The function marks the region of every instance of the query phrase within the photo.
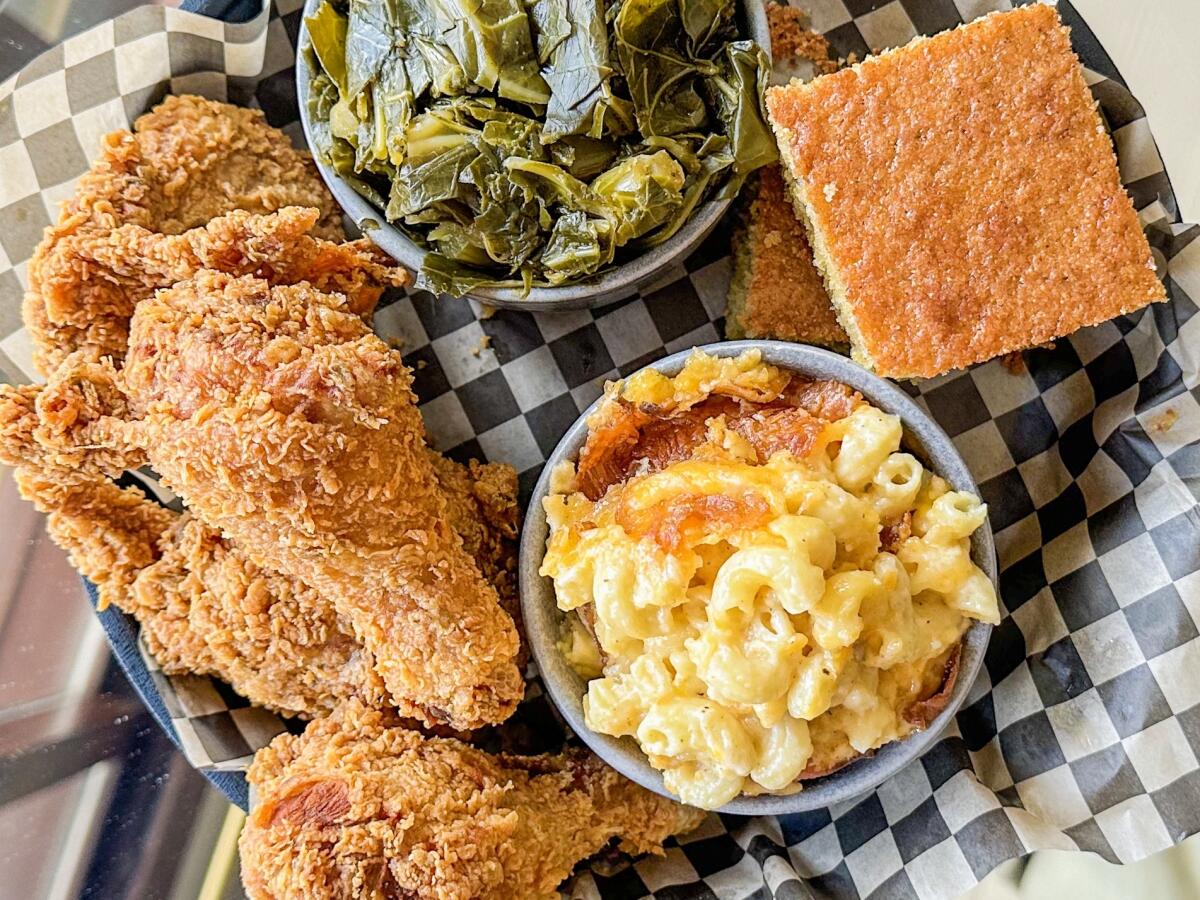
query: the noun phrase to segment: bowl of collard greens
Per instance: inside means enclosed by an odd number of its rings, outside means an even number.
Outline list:
[[[296,69],[302,122],[322,175],[349,216],[383,249],[418,273],[417,286],[438,293],[479,298],[493,305],[556,309],[597,305],[630,295],[696,247],[727,209],[748,174],[776,158],[775,142],[763,115],[762,94],[769,77],[769,36],[761,0],[307,0]]]

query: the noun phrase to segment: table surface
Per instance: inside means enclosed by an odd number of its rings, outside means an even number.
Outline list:
[[[1184,222],[1200,222],[1200,154],[1195,150],[1200,131],[1200,4],[1197,0],[1154,0],[1150,3],[1127,0],[1071,0],[1115,62],[1136,98],[1143,104],[1173,186]]]

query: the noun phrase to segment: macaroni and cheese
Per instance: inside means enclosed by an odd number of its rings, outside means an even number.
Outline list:
[[[643,371],[626,385],[610,385],[577,468],[568,462],[556,472],[545,505],[551,533],[541,572],[553,579],[559,608],[586,614],[571,622],[561,647],[589,683],[583,705],[588,726],[601,733],[634,736],[673,794],[691,805],[716,809],[742,793],[783,792],[922,727],[941,708],[953,677],[960,640],[972,619],[998,622],[997,600],[991,582],[969,557],[970,534],[983,524],[987,510],[974,495],[953,490],[901,447],[901,423],[840,386],[800,381],[750,355],[720,361],[697,351],[678,377]]]

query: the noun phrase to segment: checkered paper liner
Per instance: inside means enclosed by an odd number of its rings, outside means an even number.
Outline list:
[[[955,897],[1004,860],[1041,848],[1092,850],[1110,861],[1134,861],[1200,831],[1200,323],[1193,297],[1200,297],[1200,228],[1179,224],[1173,195],[1142,111],[1074,9],[1059,5],[1114,136],[1122,176],[1145,225],[1172,301],[1024,354],[1024,366],[1014,372],[997,361],[909,387],[955,440],[981,487],[997,537],[1005,617],[992,639],[984,671],[954,724],[930,752],[862,800],[799,815],[756,819],[710,816],[700,830],[670,843],[666,857],[580,873],[568,890],[578,898]],[[730,266],[727,229],[722,228],[680,268],[635,298],[599,310],[543,315],[497,310],[417,292],[400,296],[376,314],[377,329],[402,341],[433,445],[455,457],[503,460],[518,468],[525,497],[557,439],[610,380],[676,350],[721,339]],[[171,90],[258,105],[299,143],[293,68],[300,0],[280,0],[250,24],[231,25],[170,9],[144,7],[69,40],[40,57],[0,88],[0,366],[18,381],[33,377],[20,308],[28,257],[107,131],[126,126]],[[185,754],[202,771],[241,771],[254,749],[288,726],[211,679],[165,677],[144,651],[119,653],[130,677],[165,707]],[[801,0],[841,56],[862,55],[1009,5],[1003,0]]]

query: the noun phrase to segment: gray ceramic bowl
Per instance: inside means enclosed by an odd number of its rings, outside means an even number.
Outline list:
[[[629,737],[619,739],[592,731],[585,725],[582,704],[587,682],[567,664],[557,645],[564,615],[557,609],[552,582],[538,574],[545,551],[548,528],[542,505],[553,468],[564,460],[575,460],[587,437],[586,419],[599,404],[597,400],[567,432],[552,454],[532,494],[521,538],[519,568],[522,610],[529,643],[549,696],[575,732],[607,763],[642,786],[668,797],[660,772],[651,767],[637,743]],[[861,392],[866,399],[884,411],[901,416],[907,448],[956,489],[979,493],[968,469],[946,433],[897,386],[871,374],[845,357],[809,346],[777,341],[748,340],[713,344],[700,348],[717,356],[734,356],[750,349],[761,349],[764,361],[814,378],[840,381]],[[961,706],[981,667],[992,626],[975,621],[964,637],[959,673],[947,707],[926,730],[886,746],[872,756],[858,760],[830,775],[806,782],[802,791],[786,796],[741,796],[720,809],[722,813],[768,815],[802,812],[849,800],[868,792],[930,748]],[[994,544],[990,526],[985,524],[972,538],[972,558],[997,585]],[[691,350],[670,355],[650,367],[667,374],[677,374]]]
[[[539,312],[594,307],[624,299],[663,275],[674,264],[680,264],[707,236],[730,206],[732,198],[708,200],[697,209],[689,220],[666,242],[587,281],[556,287],[533,288],[526,296],[516,288],[479,288],[467,294],[492,306],[516,308]],[[385,220],[384,213],[359,194],[329,166],[317,159],[317,165],[323,179],[347,216],[375,243],[404,266],[417,271],[427,251]],[[307,142],[312,145],[311,125],[308,108],[310,73],[304,54],[310,43],[306,25],[302,21],[295,70],[300,115]],[[770,37],[763,0],[742,0],[742,31],[770,54]],[[304,18],[314,13],[322,0],[305,0]]]

